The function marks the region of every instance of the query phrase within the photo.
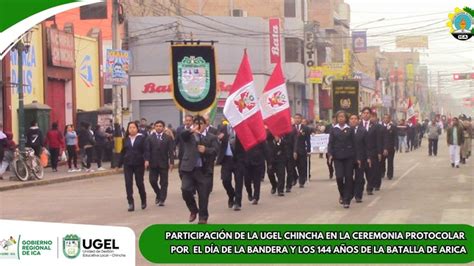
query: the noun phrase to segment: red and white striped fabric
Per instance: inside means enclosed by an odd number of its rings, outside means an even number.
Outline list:
[[[273,135],[280,137],[292,131],[291,122],[291,114],[287,90],[283,73],[280,63],[277,63],[274,70],[263,91],[260,101],[262,116],[265,124]]]
[[[248,59],[247,54],[245,50],[243,58],[230,92],[225,104],[223,112],[225,116],[235,131],[237,136],[242,144],[243,148],[247,151],[259,143],[266,140],[266,133],[254,84],[252,71]]]

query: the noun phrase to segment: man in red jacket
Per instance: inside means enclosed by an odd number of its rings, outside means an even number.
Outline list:
[[[49,148],[50,155],[51,160],[51,164],[53,172],[57,172],[58,159],[60,154],[60,150],[64,149],[64,139],[62,134],[58,129],[58,125],[56,122],[52,124],[52,129],[48,131],[45,141],[44,146]]]

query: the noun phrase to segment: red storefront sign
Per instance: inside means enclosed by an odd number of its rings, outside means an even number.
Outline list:
[[[72,33],[68,33],[52,28],[48,28],[48,49],[49,61],[51,65],[59,67],[74,68],[75,64],[74,60],[75,56],[74,43],[74,37]]]
[[[270,43],[270,55],[271,63],[276,63],[280,62],[281,53],[280,34],[280,19],[278,18],[273,18],[269,19],[269,31],[270,39],[269,37]]]

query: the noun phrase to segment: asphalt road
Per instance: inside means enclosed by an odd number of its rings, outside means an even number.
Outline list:
[[[422,148],[412,152],[395,155],[395,176],[393,180],[383,179],[382,188],[372,196],[364,195],[364,203],[352,203],[350,209],[343,209],[339,203],[336,182],[329,179],[325,159],[320,159],[317,155],[312,157],[311,182],[304,188],[294,187],[292,191],[281,198],[270,194],[270,186],[267,176],[262,185],[261,199],[258,205],[251,205],[246,198],[245,188],[242,210],[237,212],[227,208],[227,197],[220,181],[220,169],[216,168],[214,187],[209,204],[209,223],[278,223],[306,223],[313,224],[352,223],[369,224],[376,223],[450,223],[474,224],[474,173],[472,165],[472,159],[458,169],[451,167],[448,157],[448,150],[444,141],[440,141],[439,153],[437,157],[427,157],[426,139]],[[138,237],[147,226],[156,223],[187,223],[189,213],[181,197],[178,173],[174,170],[170,176],[168,199],[165,207],[154,206],[154,194],[146,175],[146,188],[148,195],[148,208],[142,211],[137,204],[135,212],[129,213],[127,209],[123,175],[116,175],[2,192],[0,194],[0,218],[9,219],[87,224],[127,226],[133,229]],[[137,252],[137,265],[148,265],[144,258]],[[135,202],[139,203],[138,193],[135,187]]]

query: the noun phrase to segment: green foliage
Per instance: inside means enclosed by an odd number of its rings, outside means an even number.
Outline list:
[[[466,7],[463,8],[464,11],[468,13],[473,17],[474,17],[474,10],[466,6]]]

